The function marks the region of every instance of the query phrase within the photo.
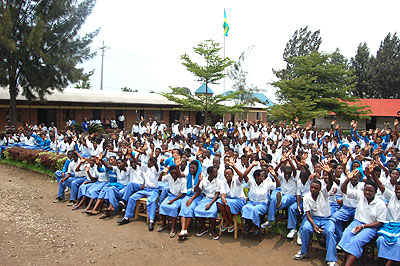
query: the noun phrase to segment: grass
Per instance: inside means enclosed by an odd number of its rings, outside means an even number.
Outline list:
[[[35,172],[46,175],[50,177],[54,178],[54,171],[49,170],[43,167],[38,165],[34,165],[24,162],[17,161],[6,159],[5,160],[4,158],[0,160],[0,163],[3,164],[17,167]]]

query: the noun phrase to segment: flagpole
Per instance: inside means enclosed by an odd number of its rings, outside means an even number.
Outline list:
[[[225,58],[225,40],[226,36],[224,34],[224,60]],[[224,84],[223,82],[224,86],[223,84],[224,93],[225,95],[225,76],[226,75],[224,75]],[[224,69],[224,73],[225,74],[226,74],[226,69]]]

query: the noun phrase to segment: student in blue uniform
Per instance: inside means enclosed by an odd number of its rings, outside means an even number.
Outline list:
[[[386,219],[386,207],[384,202],[376,196],[377,190],[377,185],[369,180],[365,184],[364,191],[350,190],[347,189],[347,185],[355,175],[360,180],[362,176],[358,169],[354,169],[348,176],[348,179],[343,183],[341,188],[342,192],[350,198],[356,199],[358,203],[356,209],[354,219],[350,225],[345,230],[341,239],[338,244],[346,253],[346,261],[345,266],[353,265],[356,260],[361,257],[363,250],[363,246],[371,241],[371,239],[375,237],[377,230],[383,223]]]
[[[63,166],[62,170],[58,170],[55,172],[55,176],[58,183],[59,183],[62,178],[64,178],[67,173],[68,167],[70,162],[73,161],[73,151],[69,151],[67,154],[67,158]],[[53,202],[58,202],[61,200],[58,198]]]
[[[72,161],[68,164],[68,168],[66,174],[58,181],[59,183],[59,188],[57,198],[53,201],[56,202],[60,202],[64,201],[64,199],[65,191],[66,187],[72,188],[71,187],[72,182],[76,179],[75,174],[76,167],[79,163],[79,156],[76,152],[70,151],[73,153],[72,156]]]
[[[80,209],[82,205],[86,202],[87,197],[85,196],[87,193],[88,189],[96,183],[98,178],[98,174],[96,162],[94,156],[91,156],[88,161],[89,161],[89,164],[85,164],[84,167],[85,171],[86,179],[83,183],[79,188],[78,195],[78,199],[80,199],[80,201],[74,206],[73,210],[75,210]]]

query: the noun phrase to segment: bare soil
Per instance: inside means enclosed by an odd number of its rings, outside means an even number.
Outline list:
[[[206,235],[202,237],[191,236],[188,240],[182,243],[175,238],[170,239],[167,231],[161,233],[148,231],[145,220],[134,221],[124,226],[117,226],[118,215],[106,220],[99,220],[98,216],[90,217],[77,211],[73,211],[63,203],[51,203],[56,195],[58,187],[57,183],[46,176],[6,165],[0,164],[0,265],[283,265],[326,265],[324,251],[311,251],[310,258],[302,261],[294,261],[293,256],[300,248],[296,243],[287,241],[285,237],[270,233],[264,234],[260,243],[256,237],[249,235],[244,239],[239,235],[238,240],[234,240],[231,234],[224,233],[220,240],[216,241]],[[191,228],[191,233],[195,232],[195,228]]]

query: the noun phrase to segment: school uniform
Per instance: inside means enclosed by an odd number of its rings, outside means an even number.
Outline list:
[[[85,196],[89,198],[96,199],[98,198],[101,191],[104,187],[108,185],[108,176],[104,168],[105,167],[98,167],[97,170],[98,176],[98,180],[89,188],[88,189],[84,195]]]
[[[296,229],[297,225],[297,218],[300,213],[299,214],[297,203],[297,199],[296,197],[296,201],[289,206],[288,209],[288,222],[287,227],[289,230],[292,229]],[[310,192],[310,186],[311,182],[308,178],[304,185],[300,179],[297,180],[296,192],[296,196],[300,196],[301,198],[300,207],[302,211],[303,209],[303,198],[306,193]]]
[[[74,179],[71,183],[71,186],[70,201],[76,201],[78,198],[78,194],[79,188],[86,180],[90,180],[87,175],[86,171],[85,170],[85,164],[82,164],[78,170],[79,171],[75,171],[75,181]],[[78,166],[80,162],[80,160],[79,159],[78,162]]]
[[[199,202],[197,206],[194,211],[194,213],[195,217],[206,218],[217,218],[218,216],[218,208],[216,202],[214,202],[208,210],[205,209],[206,205],[207,205],[212,202],[216,192],[220,192],[220,182],[218,182],[217,178],[215,178],[211,181],[209,181],[208,177],[204,178],[200,181],[199,188],[204,196]]]
[[[119,202],[122,198],[124,189],[128,183],[129,177],[129,173],[126,168],[124,171],[120,169],[116,166],[112,166],[112,171],[117,173],[117,182],[116,184],[109,187],[106,192],[104,198],[106,200],[114,207],[114,211],[117,212],[119,206]]]
[[[327,247],[326,261],[337,261],[336,239],[335,232],[335,226],[332,220],[330,219],[331,213],[329,202],[329,196],[326,187],[323,187],[320,191],[318,195],[316,200],[314,200],[310,192],[306,193],[303,200],[303,208],[305,213],[309,211],[315,223],[319,228],[323,229],[322,233],[326,238],[326,249]],[[310,238],[314,234],[314,229],[312,225],[308,220],[307,216],[304,216],[302,224],[300,231],[300,235],[302,243],[301,249],[301,253],[304,254],[308,252]]]
[[[338,244],[344,251],[353,255],[357,258],[360,258],[362,254],[364,245],[370,242],[371,239],[375,237],[378,229],[376,228],[364,228],[357,234],[352,233],[352,231],[356,226],[364,224],[368,224],[374,222],[385,222],[386,218],[386,205],[382,200],[375,196],[373,200],[368,205],[368,202],[364,195],[363,191],[358,191],[355,190],[347,192],[347,196],[358,201],[354,218],[353,222],[346,228],[341,239]]]
[[[280,181],[281,185],[280,188],[278,188],[273,191],[271,195],[271,201],[268,208],[268,221],[275,221],[276,203],[276,195],[279,190],[281,191],[282,195],[281,204],[278,210],[282,209],[287,208],[295,202],[296,202],[296,197],[295,197],[297,189],[297,179],[292,175],[287,181],[285,178],[283,174],[279,174],[278,177]]]
[[[246,202],[246,200],[242,185],[237,175],[233,175],[230,187],[226,179],[222,181],[221,180],[220,194],[225,194],[226,196],[227,205],[230,209],[232,214],[238,214],[242,209]],[[222,205],[226,205],[222,202],[221,198],[216,202]]]
[[[386,219],[386,223],[379,229],[378,234],[379,236],[377,240],[378,257],[399,262],[400,262],[400,201],[395,194],[393,189],[392,191],[385,189],[383,195],[388,202],[387,209]]]
[[[142,175],[144,179],[145,188],[135,193],[129,197],[127,206],[125,214],[125,218],[130,219],[128,218],[133,218],[135,210],[137,200],[141,198],[147,198],[147,213],[150,221],[154,221],[156,212],[156,202],[159,194],[158,187],[158,177],[156,168],[154,166],[150,168],[147,165],[143,164],[141,166]]]
[[[253,177],[250,177],[247,183],[249,190],[249,201],[243,206],[241,211],[242,215],[242,218],[250,220],[258,227],[260,227],[260,216],[266,214],[268,210],[268,199],[267,195],[276,187],[275,183],[268,178],[266,178],[259,186]]]
[[[88,189],[96,183],[94,182],[89,182],[91,183],[83,184],[79,187],[78,194],[78,199],[87,194]],[[96,179],[98,178],[97,165],[95,165],[92,167],[91,168],[89,164],[89,172],[92,177]],[[87,174],[86,170],[85,172],[86,177],[87,176],[85,181],[91,181],[91,180]]]
[[[73,161],[72,157],[71,159],[69,159],[67,158],[63,166],[62,170],[59,170],[55,171],[55,177],[58,183],[59,183],[62,178],[62,174],[64,173],[64,175],[67,173],[68,169],[68,167],[71,161]]]
[[[129,181],[125,188],[124,187],[122,199],[126,202],[128,202],[130,196],[136,192],[140,190],[141,185],[144,183],[144,178],[143,180],[141,169],[140,171],[140,166],[137,166],[134,170],[130,165],[127,169],[129,174]]]
[[[178,177],[175,181],[173,178],[170,174],[163,176],[162,180],[163,182],[167,182],[169,185],[169,191],[168,195],[163,201],[160,206],[159,211],[160,214],[172,217],[177,217],[178,215],[178,211],[181,205],[182,198],[174,201],[172,204],[168,204],[168,202],[174,199],[180,194],[185,194],[187,193],[186,182],[186,178],[180,178]]]
[[[196,173],[194,177],[190,172],[190,170],[186,176],[187,191],[186,196],[182,199],[181,204],[181,208],[179,214],[180,217],[194,218],[194,211],[198,204],[202,199],[204,197],[203,194],[201,194],[193,200],[190,206],[186,206],[186,202],[194,195],[194,189],[199,181],[198,179],[199,175],[202,171],[202,166],[200,162],[196,160],[198,163],[198,168]],[[190,163],[189,165],[189,169],[190,169]]]
[[[59,183],[59,188],[57,197],[62,198],[64,198],[65,194],[65,188],[67,187],[71,188],[71,186],[72,182],[76,180],[76,176],[75,171],[76,168],[79,163],[79,160],[75,161],[73,160],[69,163],[68,168],[66,174],[70,174],[70,177],[67,179],[62,183],[60,182],[62,178],[61,179],[61,174],[57,179],[57,180]]]

